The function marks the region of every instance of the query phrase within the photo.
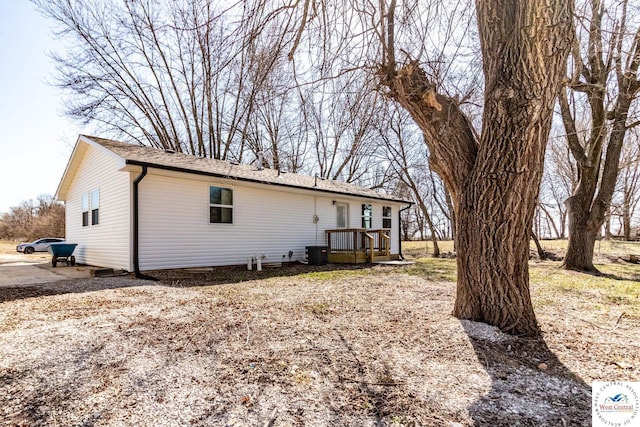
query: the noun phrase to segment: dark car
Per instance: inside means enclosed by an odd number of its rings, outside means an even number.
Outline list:
[[[16,248],[16,252],[22,252],[26,254],[30,254],[34,252],[47,252],[49,247],[53,243],[58,243],[66,241],[61,238],[42,238],[32,242],[19,244]]]

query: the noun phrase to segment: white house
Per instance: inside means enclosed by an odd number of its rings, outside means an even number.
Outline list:
[[[249,258],[261,258],[263,262],[279,262],[305,258],[305,247],[328,246],[328,262],[365,262],[397,258],[400,249],[399,211],[410,202],[364,188],[340,182],[171,152],[88,136],[80,135],[56,192],[56,198],[66,204],[66,240],[79,245],[74,253],[79,263],[139,272],[145,270],[246,264]]]

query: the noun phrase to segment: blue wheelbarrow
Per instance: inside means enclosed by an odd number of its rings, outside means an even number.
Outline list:
[[[51,262],[53,267],[57,266],[58,262],[65,262],[69,266],[74,266],[76,262],[75,256],[72,255],[77,245],[72,243],[54,243],[49,246],[48,251],[52,256],[52,260]]]

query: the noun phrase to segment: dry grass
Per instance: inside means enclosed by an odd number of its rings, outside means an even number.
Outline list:
[[[122,277],[63,282],[38,287],[0,290],[0,418],[8,425],[99,426],[122,425],[160,426],[187,425],[281,426],[390,425],[448,426],[452,423],[483,426],[533,426],[590,425],[590,383],[595,380],[640,380],[640,311],[638,265],[608,264],[601,267],[612,276],[601,278],[560,270],[558,262],[531,262],[531,293],[545,338],[541,340],[521,339],[505,335],[486,325],[457,320],[450,315],[455,291],[455,260],[424,258],[414,265],[401,268],[375,267],[340,268],[293,266],[256,273],[237,270],[155,272],[164,281],[156,284]]]
[[[0,254],[13,254],[17,253],[16,251],[16,247],[19,242],[16,242],[4,240],[0,240]]]
[[[596,242],[594,250],[596,261],[606,262],[614,258],[627,257],[631,254],[640,256],[640,242],[629,242],[618,240],[600,240]],[[433,245],[431,241],[410,241],[402,243],[403,253],[407,254],[414,258],[419,257],[428,257],[433,255]],[[566,251],[568,241],[565,239],[555,239],[553,240],[541,240],[540,242],[543,249],[556,255],[561,258]],[[438,243],[441,253],[449,253],[453,252],[453,241],[439,241]],[[531,252],[536,252],[535,244],[531,241],[530,246]]]

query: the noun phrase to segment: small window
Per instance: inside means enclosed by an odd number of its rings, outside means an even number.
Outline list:
[[[89,195],[87,194],[83,194],[82,197],[82,226],[84,227],[89,225]]]
[[[391,207],[387,206],[383,206],[382,211],[382,224],[383,228],[389,229],[392,228],[392,211]]]
[[[336,203],[337,223],[337,228],[347,228],[348,222],[348,204]]]
[[[99,190],[94,190],[91,194],[91,224],[96,226],[99,222]]]
[[[369,204],[362,204],[362,228],[366,228],[368,229],[372,227],[372,206]]]
[[[210,186],[210,223],[233,223],[233,191],[232,189]]]

